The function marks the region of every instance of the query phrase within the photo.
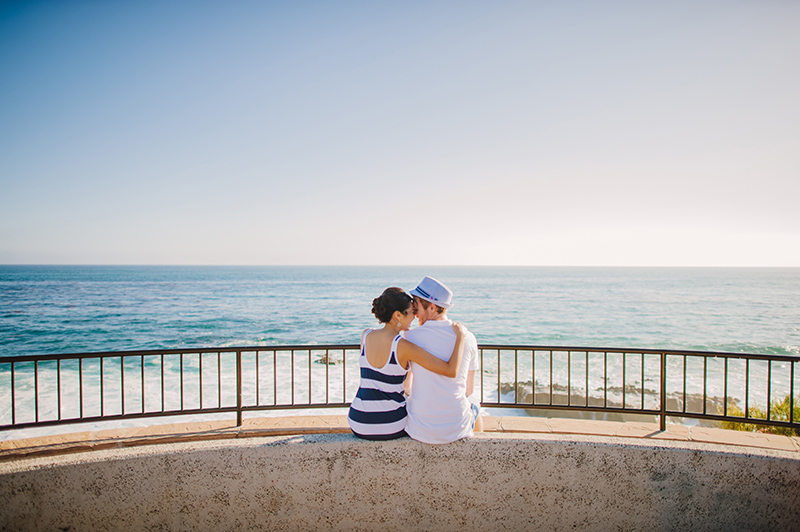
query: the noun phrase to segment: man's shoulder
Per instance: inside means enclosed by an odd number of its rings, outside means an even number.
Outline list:
[[[466,339],[466,343],[469,344],[474,344],[477,348],[477,339],[475,335],[471,332],[467,330],[465,337]]]

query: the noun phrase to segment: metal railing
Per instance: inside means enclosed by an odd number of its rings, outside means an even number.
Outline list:
[[[665,430],[667,417],[674,417],[734,423],[747,423],[788,428],[800,432],[800,408],[795,382],[800,358],[787,355],[775,355],[666,350],[546,346],[480,345],[482,406],[654,415],[658,417],[661,431]],[[498,375],[488,385],[495,388],[495,399],[486,401],[487,375]],[[495,367],[487,373],[487,362]]]
[[[157,350],[6,357],[0,359],[0,430],[113,420],[208,413],[234,413],[240,426],[245,412],[290,409],[347,407],[359,384],[358,345],[301,345]],[[657,416],[664,431],[668,417],[673,417],[785,427],[800,432],[800,414],[795,413],[797,356],[688,351],[480,344],[480,396],[483,407],[560,410]]]
[[[257,410],[345,407],[349,405],[346,392],[351,379],[359,379],[348,367],[348,357],[357,359],[359,346],[347,345],[206,348],[65,354],[0,358],[0,430],[77,423],[165,416],[235,412],[240,426],[244,411]]]

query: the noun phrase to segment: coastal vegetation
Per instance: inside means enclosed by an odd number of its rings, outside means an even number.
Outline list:
[[[753,421],[760,419],[768,420],[766,409],[758,405],[748,405],[746,415],[738,399],[730,398],[726,415],[749,420],[746,422],[735,421],[707,422],[709,426],[719,426],[725,429],[791,436],[800,436],[800,429],[762,424]],[[516,400],[524,404],[536,404],[542,406],[551,403],[555,405],[580,404],[587,400],[581,390],[573,390],[571,397],[568,397],[568,386],[552,383],[552,397],[548,391],[541,393],[537,391],[535,401],[533,397],[531,380],[517,383],[516,390],[513,383],[501,383],[499,389],[501,396],[507,396],[509,400]],[[773,421],[800,421],[800,396],[793,399],[788,395],[781,400],[772,401],[769,408],[769,419]],[[688,394],[685,398],[687,405],[687,411],[702,412],[702,401],[708,400],[710,413],[715,407],[719,414],[723,414],[724,397],[706,397],[701,394]],[[667,398],[668,407],[673,410],[679,410],[682,399],[677,393]],[[604,398],[591,396],[587,403],[602,406]],[[634,396],[642,391],[638,387],[626,386],[625,392]],[[608,392],[617,395],[622,393],[622,387],[609,387]],[[607,406],[623,406],[619,401],[609,400]],[[644,389],[645,395],[657,395],[655,390]],[[536,390],[548,387],[536,381],[535,386]],[[512,398],[506,394],[516,394]],[[793,417],[789,415],[793,409]]]
[[[732,421],[725,421],[721,423],[722,428],[733,430],[745,431],[792,436],[800,436],[800,430],[787,427],[774,426],[755,423],[748,423]],[[790,421],[790,412],[793,410],[792,420],[796,420],[800,419],[800,397],[796,397],[793,402],[789,394],[783,400],[771,402],[769,409],[769,419],[779,421]],[[757,405],[748,407],[748,415],[749,419],[767,419],[767,412]],[[728,409],[728,416],[745,417],[745,412],[737,405],[731,405]]]

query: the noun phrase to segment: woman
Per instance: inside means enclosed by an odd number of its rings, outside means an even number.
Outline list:
[[[361,352],[359,359],[361,371],[360,386],[349,410],[348,423],[355,434],[363,439],[386,440],[406,436],[405,427],[407,415],[403,384],[411,361],[435,373],[450,377],[456,377],[463,355],[465,333],[460,323],[452,324],[457,339],[449,361],[444,361],[412,343],[402,338],[402,331],[408,330],[415,316],[412,297],[399,288],[393,287],[385,290],[381,296],[373,300],[372,312],[383,325],[382,329],[366,329],[362,335]]]

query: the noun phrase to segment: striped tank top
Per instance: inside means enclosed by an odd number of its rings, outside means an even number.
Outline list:
[[[379,440],[392,439],[405,436],[404,429],[407,421],[406,402],[403,393],[403,383],[408,370],[401,367],[397,361],[396,354],[397,345],[402,336],[398,335],[393,339],[390,355],[386,364],[381,368],[375,368],[368,362],[365,349],[366,338],[372,328],[363,335],[359,360],[361,378],[358,392],[352,402],[348,415],[348,422],[352,431],[358,436],[368,439]]]

